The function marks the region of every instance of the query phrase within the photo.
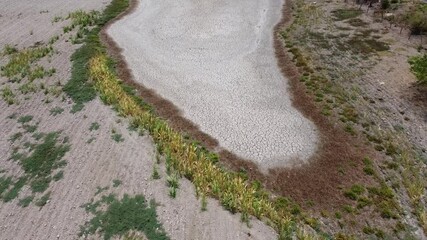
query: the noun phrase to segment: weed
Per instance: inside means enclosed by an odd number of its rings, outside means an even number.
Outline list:
[[[24,115],[26,116],[22,116],[18,119],[18,123],[21,123],[22,124],[30,122],[33,118],[33,116],[29,115]]]
[[[9,188],[13,183],[12,179],[13,178],[9,177],[0,176],[0,197],[3,193],[4,192],[9,189]]]
[[[102,235],[104,239],[110,239],[116,236],[124,236],[131,231],[138,231],[143,232],[148,239],[153,239],[164,240],[169,239],[158,221],[154,202],[148,203],[142,195],[138,195],[131,197],[128,195],[124,195],[123,199],[118,200],[112,195],[108,198],[104,198],[97,202],[91,203],[86,205],[87,212],[90,208],[96,215],[82,226],[79,236],[86,236],[98,233]],[[96,210],[101,204],[105,204],[108,206],[106,210]]]
[[[64,172],[62,170],[60,171],[56,174],[53,176],[53,180],[56,181],[57,181],[61,180],[64,176]]]
[[[39,177],[37,178],[31,182],[31,188],[33,192],[43,192],[48,188],[49,184],[50,183],[52,179],[49,177]]]
[[[344,192],[344,196],[345,196],[350,199],[355,200],[357,200],[359,196],[363,193],[364,193],[365,189],[363,186],[355,184],[349,189],[345,191]]]
[[[114,179],[113,182],[113,187],[117,187],[122,184],[122,181],[118,179]]]
[[[3,197],[2,197],[4,202],[8,202],[16,198],[18,195],[21,189],[25,184],[27,180],[27,178],[25,177],[21,177],[14,183],[12,189],[5,193]]]
[[[52,108],[50,111],[50,115],[57,116],[55,115],[61,114],[64,110],[63,108],[59,107],[54,107],[56,108]]]
[[[176,174],[172,174],[167,177],[167,183],[169,187],[178,188],[179,186],[178,175]]]
[[[37,141],[44,137],[46,135],[43,133],[35,133],[31,136]]]
[[[14,134],[9,138],[9,141],[13,143],[17,140],[21,138],[23,135],[21,132],[18,132]]]
[[[169,196],[172,198],[176,198],[176,194],[177,190],[175,187],[170,186],[169,189]]]
[[[153,166],[152,178],[156,180],[161,178],[157,168],[156,166]]]
[[[201,204],[201,211],[207,211],[207,199],[205,195],[203,194],[202,193]]]
[[[95,122],[91,123],[91,124],[89,128],[90,131],[98,130],[100,126],[99,123]]]
[[[52,45],[57,41],[59,40],[59,36],[58,35],[54,35],[56,36],[51,37],[48,43],[51,45]]]
[[[8,55],[14,54],[15,53],[19,51],[14,47],[11,46],[7,44],[4,46],[3,53],[3,54]]]
[[[38,127],[37,125],[31,125],[25,124],[21,127],[28,133],[32,133],[36,131]]]
[[[2,88],[1,93],[3,100],[10,105],[16,103],[15,96],[15,95],[9,86],[4,86],[6,87]]]
[[[36,206],[41,207],[45,206],[48,202],[50,198],[51,192],[47,192],[47,193],[37,200],[35,203]]]
[[[416,76],[417,80],[420,84],[427,84],[427,53],[426,53],[423,55],[410,57],[408,61],[411,67],[410,68],[410,69],[415,76]]]
[[[371,160],[367,157],[366,157],[363,159],[364,165],[363,171],[368,175],[375,175],[375,171],[373,167],[373,163],[372,160]]]
[[[71,110],[70,113],[74,113],[73,114],[82,110],[84,107],[83,103],[77,103],[73,105]]]
[[[109,189],[109,187],[108,186],[104,187],[101,187],[97,186],[97,192],[96,190],[95,195],[97,195]]]
[[[93,141],[97,139],[94,137],[92,137],[85,142],[88,144],[89,144],[93,142]]]
[[[113,133],[111,136],[111,137],[115,142],[120,143],[118,142],[123,142],[124,140],[124,139],[121,134],[117,133]]]
[[[22,94],[34,93],[37,92],[38,88],[37,87],[34,83],[30,82],[29,82],[27,83],[26,83],[22,85],[18,88]]]
[[[22,207],[26,207],[30,205],[29,204],[33,201],[34,197],[35,196],[31,195],[19,200],[18,205]]]

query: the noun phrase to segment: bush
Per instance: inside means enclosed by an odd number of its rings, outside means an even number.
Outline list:
[[[422,56],[414,56],[409,58],[409,63],[411,66],[410,68],[412,72],[413,72],[417,79],[420,84],[427,84],[427,55],[426,53]]]

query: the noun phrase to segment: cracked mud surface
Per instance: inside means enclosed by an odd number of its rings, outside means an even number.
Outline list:
[[[287,80],[282,76],[274,56],[273,41],[273,28],[281,16],[282,1],[276,0],[226,2],[226,1],[203,2],[199,1],[142,1],[134,12],[115,23],[107,31],[123,50],[123,54],[131,69],[136,81],[149,88],[153,89],[163,97],[173,102],[182,112],[183,116],[199,125],[200,129],[218,140],[220,146],[256,163],[264,170],[270,168],[288,166],[305,162],[317,149],[318,136],[314,125],[293,107],[287,87]]]

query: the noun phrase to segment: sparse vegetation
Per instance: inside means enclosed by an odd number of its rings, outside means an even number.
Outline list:
[[[13,81],[19,82],[23,78],[27,77],[31,80],[42,77],[45,75],[50,74],[38,65],[34,68],[31,67],[32,64],[37,62],[37,61],[53,52],[53,48],[50,46],[46,47],[41,47],[24,49],[20,51],[13,53],[8,63],[0,68],[1,72],[1,75],[6,77]]]

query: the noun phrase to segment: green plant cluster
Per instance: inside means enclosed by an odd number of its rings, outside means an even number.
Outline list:
[[[72,99],[75,104],[73,107],[72,112],[76,112],[82,110],[85,103],[93,100],[97,95],[92,83],[87,79],[89,78],[87,65],[90,59],[96,55],[100,51],[105,51],[100,42],[99,35],[101,27],[124,11],[129,5],[129,0],[113,0],[100,15],[97,12],[85,13],[72,14],[69,16],[76,19],[74,26],[85,26],[88,30],[85,34],[82,41],[83,45],[70,57],[73,64],[72,67],[71,79],[67,82],[63,89],[66,94]],[[126,91],[132,91],[132,88],[127,88]]]
[[[427,53],[422,54],[424,55],[410,57],[409,60],[410,68],[416,77],[419,83],[422,84],[426,85],[427,83]]]
[[[123,199],[119,200],[113,195],[111,194],[107,196],[103,196],[100,200],[86,204],[83,206],[88,213],[94,214],[93,218],[82,226],[79,236],[88,236],[96,233],[101,235],[104,239],[108,240],[115,237],[123,237],[133,231],[142,232],[150,240],[165,240],[169,239],[162,227],[157,218],[155,201],[148,203],[143,195],[137,195],[132,197],[128,195],[124,195]],[[106,210],[102,210],[101,206],[106,206]]]

